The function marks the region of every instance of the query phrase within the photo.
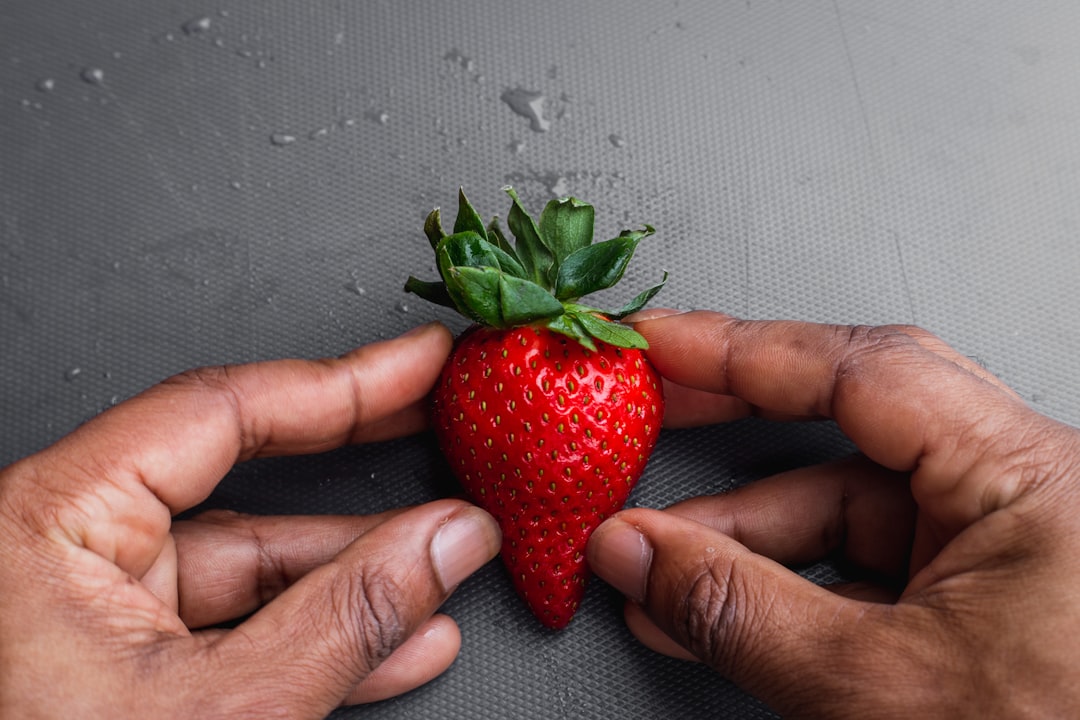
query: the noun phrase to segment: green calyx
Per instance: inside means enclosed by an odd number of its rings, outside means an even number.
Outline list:
[[[409,277],[404,289],[429,301],[454,309],[474,322],[498,328],[537,324],[576,339],[587,348],[595,349],[595,341],[626,348],[647,349],[647,341],[633,329],[616,321],[642,309],[660,291],[667,279],[666,271],[660,283],[644,291],[617,311],[597,309],[578,302],[587,295],[614,286],[621,278],[640,241],[655,232],[648,224],[643,230],[625,231],[611,240],[593,243],[594,207],[572,197],[549,201],[537,222],[525,211],[515,190],[504,188],[513,202],[506,221],[515,240],[511,245],[495,217],[487,226],[461,190],[458,212],[451,235],[443,231],[439,208],[430,212],[423,228],[435,253],[441,280],[428,282]]]

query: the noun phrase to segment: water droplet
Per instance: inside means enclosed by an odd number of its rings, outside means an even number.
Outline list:
[[[365,113],[366,118],[381,125],[387,125],[389,121],[389,113],[385,111],[372,110]]]
[[[209,16],[202,16],[188,21],[182,25],[183,32],[188,35],[197,35],[207,32],[211,27],[212,21]]]
[[[566,177],[558,176],[548,187],[549,191],[556,197],[564,197],[570,195],[569,182]]]
[[[515,154],[520,154],[525,150],[526,144],[523,140],[514,140],[507,146],[510,151]]]
[[[458,65],[467,72],[471,72],[475,69],[475,65],[472,59],[466,56],[458,49],[454,48],[446,53],[443,59]]]
[[[609,142],[616,148],[622,148],[626,145],[626,141],[621,135],[613,133],[614,134],[609,135]]]
[[[230,180],[229,183],[229,187],[233,189],[238,191],[242,189],[242,185],[240,181],[236,180]]]
[[[110,398],[109,402],[111,406],[118,405],[121,401],[120,395],[114,395]]]
[[[297,139],[294,135],[283,133],[273,133],[270,139],[272,144],[276,146],[287,146],[295,143]]]
[[[64,379],[69,382],[73,381],[81,375],[83,371],[81,367],[74,367],[67,370],[64,375]]]
[[[329,128],[323,128],[316,129],[310,132],[308,137],[312,140],[320,140],[326,138],[329,134]]]
[[[95,67],[88,67],[83,69],[80,75],[81,78],[84,82],[95,85],[99,85],[103,84],[105,77],[104,71],[102,69]]]
[[[410,309],[409,305],[404,301],[402,301],[397,304],[397,310],[403,313],[409,313]]]
[[[505,90],[499,98],[508,105],[513,112],[529,120],[531,130],[535,132],[547,132],[550,127],[550,121],[543,117],[543,107],[545,100],[544,95],[540,92],[518,88]]]
[[[345,289],[359,296],[363,296],[366,295],[366,290],[361,284],[359,280],[353,282],[345,284]]]
[[[52,92],[55,88],[55,80],[52,78],[44,78],[35,83],[35,89],[41,92]]]

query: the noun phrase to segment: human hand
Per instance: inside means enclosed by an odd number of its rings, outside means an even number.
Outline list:
[[[452,342],[444,327],[429,325],[400,338],[364,347],[336,360],[271,362],[187,372],[105,412],[52,447],[0,471],[0,717],[321,718],[341,704],[377,700],[409,690],[442,673],[458,653],[460,638],[454,621],[434,612],[465,577],[497,554],[501,538],[494,519],[468,503],[448,500],[367,517],[256,518],[216,511],[173,525],[172,516],[201,502],[237,461],[264,456],[320,452],[346,443],[380,441],[423,428],[423,399],[435,380]],[[232,630],[198,628],[220,623],[254,613]]]
[[[1080,706],[1080,491],[1080,432],[1036,413],[993,376],[928,333],[911,327],[853,328],[785,322],[745,322],[711,312],[646,319],[634,326],[650,341],[650,358],[667,380],[668,425],[678,427],[722,421],[753,414],[781,420],[833,418],[865,456],[788,472],[723,495],[691,499],[663,511],[632,509],[612,517],[595,532],[587,548],[593,571],[627,595],[626,621],[639,640],[664,653],[701,659],[787,717],[1074,717]],[[784,567],[836,553],[878,581],[822,589]]]

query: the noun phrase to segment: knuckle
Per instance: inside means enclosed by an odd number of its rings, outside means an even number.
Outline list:
[[[874,390],[864,386],[864,381],[887,364],[890,368],[915,367],[925,363],[928,355],[918,338],[926,332],[914,326],[901,325],[869,326],[865,325],[836,327],[837,339],[833,371],[835,384],[832,399],[834,407],[827,409],[830,415],[834,415],[836,403],[845,401],[861,391]]]
[[[228,387],[230,371],[228,367],[224,365],[198,367],[185,370],[161,382],[163,386],[198,392],[211,391],[216,392]]]
[[[915,326],[894,324],[881,326],[857,325],[838,329],[842,336],[842,344],[845,357],[852,357],[858,359],[883,353],[909,352],[920,349],[919,338],[929,336],[927,332]]]
[[[1000,482],[984,485],[981,501],[982,510],[987,513],[1009,503],[1016,498],[1038,488],[1046,488],[1041,495],[1044,503],[1035,503],[1033,507],[1041,507],[1053,515],[1063,495],[1076,495],[1077,489],[1071,479],[1080,476],[1080,434],[1075,429],[1060,425],[1033,411],[1029,411],[997,423],[996,432],[987,432],[982,439],[982,456],[995,464],[994,472]],[[1001,442],[1002,437],[1010,438],[1008,442]]]
[[[407,624],[398,606],[406,595],[392,573],[380,568],[363,567],[354,572],[346,572],[331,598],[332,607],[335,617],[340,618],[345,641],[354,651],[353,655],[361,665],[360,669],[362,674],[370,673],[398,647],[404,642],[408,635]]]
[[[231,519],[235,527],[243,533],[254,557],[255,572],[254,577],[257,599],[260,604],[264,604],[275,598],[288,587],[294,580],[288,570],[287,564],[273,540],[265,535],[255,518],[247,515],[236,515]]]
[[[686,579],[677,595],[680,599],[676,607],[676,625],[690,650],[722,673],[732,666],[735,659],[742,655],[747,636],[745,629],[752,624],[753,605],[744,584],[739,582],[737,556],[726,562],[707,562],[695,573]]]
[[[238,446],[241,450],[241,457],[246,458],[256,455],[259,449],[257,438],[265,436],[254,424],[258,418],[249,416],[245,411],[245,405],[236,379],[236,366],[219,365],[193,368],[181,372],[163,381],[160,386],[167,391],[177,390],[183,393],[197,396],[200,403],[223,405],[226,414],[235,428]]]

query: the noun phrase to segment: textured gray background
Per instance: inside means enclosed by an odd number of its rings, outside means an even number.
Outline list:
[[[484,214],[506,213],[501,186],[512,182],[532,209],[561,193],[594,202],[601,234],[649,221],[660,231],[642,246],[623,296],[642,288],[666,268],[672,277],[658,304],[727,310],[741,315],[860,323],[917,322],[984,363],[1044,413],[1080,424],[1080,305],[1075,280],[1080,268],[1080,3],[1040,1],[681,0],[590,3],[197,0],[193,2],[5,0],[0,4],[0,465],[32,453],[102,409],[179,370],[203,364],[334,354],[435,318],[462,325],[399,290],[407,273],[434,274],[420,226],[431,206],[452,207],[460,183]],[[616,594],[595,581],[575,622],[560,635],[546,632],[524,611],[495,562],[463,586],[446,608],[464,629],[462,656],[443,678],[403,698],[339,713],[340,717],[552,718],[769,717],[769,711],[708,671],[650,654],[624,632]],[[320,456],[249,463],[229,476],[209,504],[257,512],[366,512],[455,492],[429,439],[423,437]],[[665,435],[631,503],[659,506],[849,450],[829,425],[781,427],[755,421]],[[536,132],[500,98],[515,88],[541,93],[547,132]]]

